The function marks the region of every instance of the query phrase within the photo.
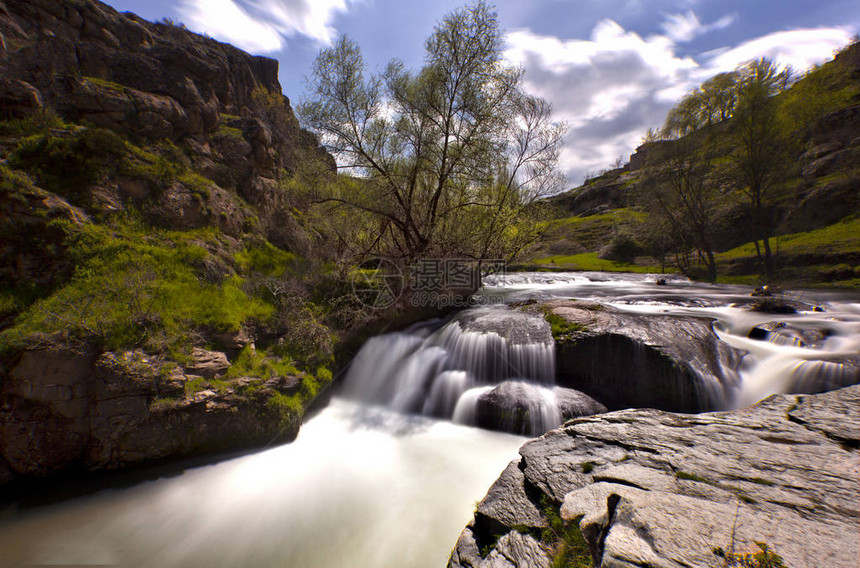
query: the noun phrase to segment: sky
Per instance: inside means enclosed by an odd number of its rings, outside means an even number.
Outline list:
[[[687,92],[718,72],[730,70],[747,60],[768,56],[800,73],[828,59],[860,32],[860,1],[847,0],[498,0],[495,4],[506,42],[505,57],[525,69],[525,89],[552,102],[558,119],[569,126],[559,164],[573,187],[588,176],[611,167],[620,158],[625,163],[648,129],[661,126],[669,109]],[[130,11],[152,21],[166,17],[257,55],[264,55],[280,60],[279,77],[285,94],[295,103],[304,100],[305,82],[317,53],[344,34],[359,44],[370,71],[381,71],[394,57],[416,70],[423,62],[424,40],[445,14],[467,2],[461,0],[110,0],[106,3],[121,11]]]

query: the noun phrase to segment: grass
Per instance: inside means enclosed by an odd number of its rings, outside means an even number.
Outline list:
[[[87,76],[82,77],[85,82],[94,84],[94,85],[115,91],[126,92],[126,87],[119,83],[103,79],[97,77]]]
[[[582,253],[574,255],[558,255],[535,259],[533,263],[540,265],[573,270],[586,271],[625,272],[646,273],[660,273],[660,266],[646,266],[629,263],[600,259],[595,251],[590,253]]]
[[[542,239],[545,245],[564,240],[588,250],[597,250],[621,233],[632,233],[634,227],[640,223],[645,218],[645,214],[629,208],[622,208],[603,213],[584,217],[576,216],[552,220],[545,224],[546,233]]]
[[[286,376],[300,374],[291,359],[287,358],[270,357],[265,353],[258,352],[249,345],[241,351],[225,375],[225,379],[234,379],[246,376],[261,378],[265,380],[278,376]]]
[[[216,137],[230,138],[238,140],[243,140],[244,136],[242,130],[238,128],[228,126],[224,123],[220,123],[215,133]]]
[[[571,322],[565,318],[554,313],[548,307],[544,310],[544,317],[551,327],[551,331],[553,338],[557,341],[563,339],[572,334],[579,332],[587,331],[587,327],[575,322]]]
[[[771,239],[771,245],[774,251],[781,255],[812,254],[826,255],[860,251],[860,215],[813,231],[783,235]],[[716,254],[719,261],[728,261],[743,258],[756,257],[756,251],[754,243],[747,243],[725,252]]]
[[[548,527],[541,532],[541,541],[546,545],[554,550],[552,568],[591,568],[593,564],[590,549],[582,534],[579,526],[582,516],[578,517],[566,524],[560,515],[559,507],[544,495],[541,500],[541,510],[548,523]]]
[[[156,352],[182,353],[190,344],[195,330],[206,330],[219,333],[238,331],[241,324],[249,320],[265,321],[275,309],[260,299],[248,296],[243,289],[244,279],[234,274],[219,284],[211,284],[201,278],[197,267],[202,267],[209,253],[199,243],[216,239],[219,233],[213,228],[190,231],[167,231],[154,229],[132,219],[124,218],[108,224],[76,226],[66,222],[57,222],[67,234],[66,241],[69,256],[77,265],[71,281],[50,296],[34,303],[18,317],[14,325],[0,333],[0,350],[27,344],[31,337],[48,335],[63,343],[91,342],[109,349],[140,347]]]
[[[573,216],[557,220],[551,222],[551,226],[572,226],[579,230],[590,225],[608,225],[613,226],[620,223],[642,221],[646,216],[643,212],[636,211],[630,208],[619,208],[608,212],[589,216]]]
[[[234,255],[234,260],[239,271],[244,274],[256,274],[267,277],[281,277],[292,267],[297,259],[296,255],[273,246],[267,242],[255,246],[247,247]]]

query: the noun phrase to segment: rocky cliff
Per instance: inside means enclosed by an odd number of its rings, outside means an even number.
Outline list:
[[[627,410],[573,420],[520,448],[521,459],[511,463],[478,506],[473,520],[460,537],[450,561],[451,567],[549,567],[557,556],[577,553],[582,564],[605,567],[718,567],[747,553],[761,552],[760,542],[792,568],[857,565],[860,560],[860,539],[858,535],[860,482],[860,385],[817,395],[775,395],[751,407],[736,411],[691,415],[649,410]]]
[[[157,184],[127,168],[103,181],[92,208],[109,210],[131,205],[142,207],[152,220],[176,228],[216,224],[230,234],[238,234],[251,218],[257,216],[271,240],[285,242],[282,213],[286,201],[276,185],[279,177],[296,169],[300,162],[315,160],[332,169],[335,163],[318,144],[314,136],[300,128],[277,79],[277,61],[248,54],[229,45],[190,32],[170,22],[152,24],[130,13],[120,13],[97,1],[57,2],[50,0],[8,0],[0,4],[0,116],[25,117],[49,109],[67,120],[108,128],[143,143],[169,140],[178,145],[195,172],[208,179],[209,191],[196,191],[190,183],[175,182],[159,197]],[[255,208],[249,212],[237,196]]]
[[[42,477],[68,470],[110,469],[162,459],[289,440],[295,436],[304,410],[331,380],[333,334],[310,293],[311,269],[296,270],[297,263],[311,264],[315,244],[303,227],[287,186],[298,168],[332,172],[335,162],[298,123],[277,80],[278,62],[246,53],[168,22],[152,23],[93,0],[7,0],[0,3],[0,482]]]

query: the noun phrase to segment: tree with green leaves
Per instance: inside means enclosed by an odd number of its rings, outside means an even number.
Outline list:
[[[790,79],[790,70],[780,69],[771,59],[762,58],[747,63],[738,70],[737,99],[732,128],[733,150],[731,157],[730,177],[740,191],[746,196],[749,206],[755,246],[766,278],[772,278],[774,270],[770,239],[773,233],[773,205],[774,191],[782,173],[786,168],[787,155],[784,141],[785,137],[774,96],[786,88]]]
[[[711,178],[710,159],[712,155],[712,144],[707,141],[702,142],[684,138],[665,142],[659,154],[659,165],[647,167],[642,201],[674,245],[676,264],[685,274],[692,274],[691,262],[697,259],[705,266],[708,281],[715,282],[717,274],[713,243],[716,213],[721,195],[718,187]]]
[[[550,104],[523,91],[523,71],[506,63],[502,57],[503,42],[494,11],[483,0],[445,15],[426,41],[425,65],[413,73],[395,59],[382,74],[367,74],[359,46],[345,37],[320,52],[309,80],[309,97],[297,110],[304,124],[319,135],[324,145],[336,158],[339,170],[349,173],[322,189],[316,201],[345,212],[364,226],[354,241],[364,248],[355,252],[384,256],[405,264],[421,256],[472,258],[478,260],[511,256],[535,239],[537,224],[529,220],[528,212],[536,199],[560,188],[561,178],[556,167],[564,128],[553,120]]]
[[[723,121],[732,116],[737,102],[737,86],[738,76],[736,72],[726,72],[718,74],[704,82],[687,95],[668,113],[663,132],[671,137],[679,137]]]

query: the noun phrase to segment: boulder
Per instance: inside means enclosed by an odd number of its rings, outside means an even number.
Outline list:
[[[831,330],[825,327],[817,328],[801,328],[787,322],[775,321],[755,325],[748,334],[748,338],[767,341],[777,344],[816,349],[821,347],[826,339],[832,334]]]
[[[492,549],[506,537],[514,538],[525,529],[531,534],[546,523],[538,503],[560,503],[559,514],[567,524],[576,522],[591,552],[595,566],[686,566],[717,567],[726,565],[720,554],[758,552],[757,542],[763,542],[793,568],[855,565],[860,551],[860,510],[856,505],[860,482],[860,385],[816,395],[776,395],[743,410],[692,415],[649,410],[627,410],[577,419],[521,447],[521,461],[512,463],[488,492],[452,554],[449,566],[488,567],[501,554],[511,566],[550,565],[553,553],[547,546],[505,546],[494,556]]]
[[[607,412],[608,408],[584,393],[571,389],[560,387],[553,387],[553,391],[562,419],[565,420]]]
[[[522,381],[505,381],[477,398],[475,412],[475,422],[478,427],[532,436],[537,436],[559,425],[566,419],[606,412],[606,407],[583,393],[570,389],[556,387],[549,388]]]
[[[631,407],[647,407],[673,411],[696,412],[719,410],[730,407],[739,382],[737,370],[743,353],[720,341],[713,329],[711,320],[688,317],[631,314],[606,306],[570,300],[546,302],[543,307],[566,320],[579,329],[559,339],[556,344],[557,382],[562,386],[583,392],[612,409]]]

